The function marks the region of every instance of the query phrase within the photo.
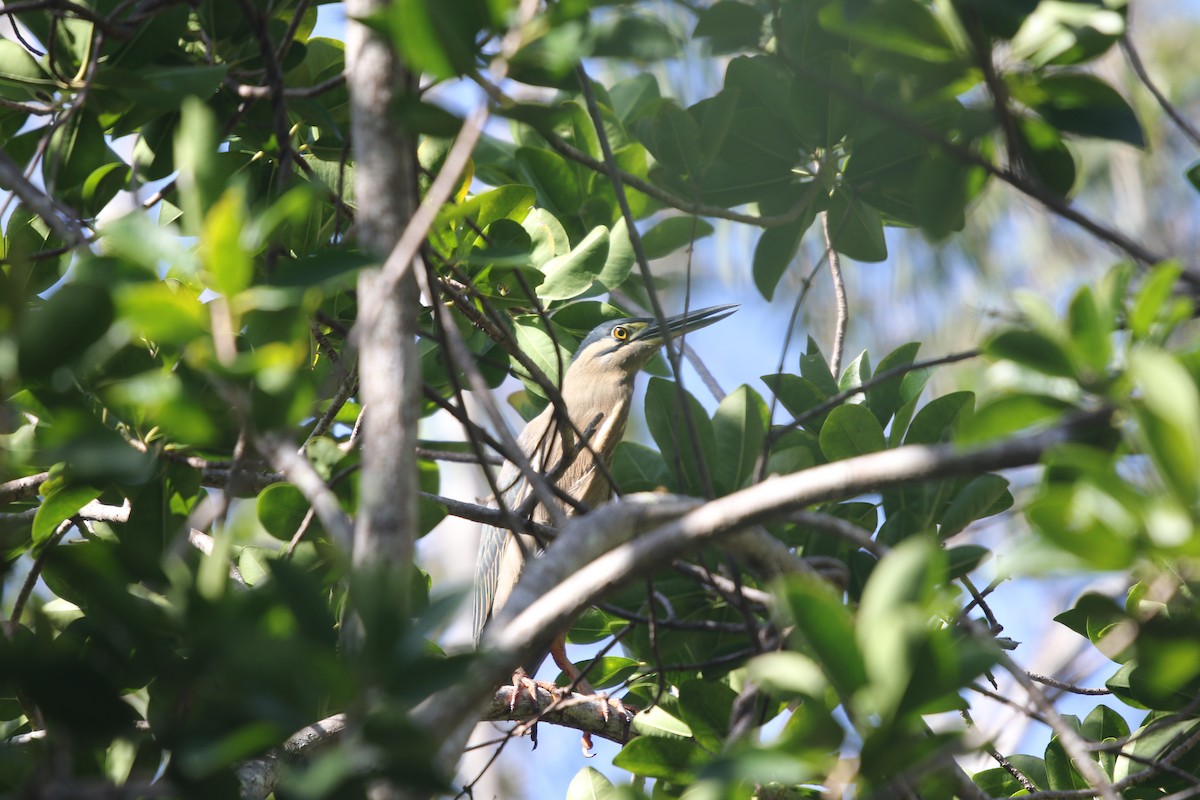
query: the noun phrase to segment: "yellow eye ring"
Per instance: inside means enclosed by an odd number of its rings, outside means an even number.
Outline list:
[[[624,341],[628,339],[629,333],[627,328],[623,326],[617,326],[613,328],[611,333],[612,337],[618,341]]]

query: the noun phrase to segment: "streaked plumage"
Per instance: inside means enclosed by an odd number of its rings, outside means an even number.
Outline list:
[[[653,319],[622,319],[600,324],[583,340],[567,370],[560,390],[574,426],[563,424],[552,404],[525,426],[517,441],[535,469],[544,474],[559,471],[554,485],[591,508],[607,500],[613,492],[604,471],[597,466],[592,450],[608,465],[617,443],[623,438],[632,398],[634,378],[663,342],[660,326]],[[525,554],[534,554],[540,549],[535,539],[527,534],[515,535],[504,529],[487,527],[481,537],[473,598],[473,622],[476,642],[490,616],[507,601],[524,565]],[[708,308],[666,319],[667,327],[673,337],[723,319],[736,309],[735,304]],[[497,481],[508,509],[519,510],[531,493],[531,487],[513,463],[506,463]],[[531,516],[536,523],[550,524],[551,516],[540,503]],[[590,449],[576,447],[576,431],[587,433],[591,427]],[[561,502],[559,507],[567,515],[574,513],[573,507]],[[560,465],[565,448],[568,453],[568,463]]]

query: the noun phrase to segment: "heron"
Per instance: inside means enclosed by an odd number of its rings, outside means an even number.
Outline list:
[[[526,425],[516,442],[533,467],[558,491],[555,502],[562,516],[572,516],[580,508],[592,508],[610,498],[613,490],[608,469],[618,442],[622,440],[628,419],[636,375],[667,340],[713,324],[738,310],[736,303],[714,306],[666,318],[662,324],[651,318],[624,318],[600,323],[585,337],[573,356],[561,385],[561,397],[571,419],[566,422],[552,404]],[[542,545],[532,535],[487,526],[480,541],[473,594],[473,620],[476,645],[488,621],[507,602],[521,574],[527,557],[536,554]],[[507,510],[525,509],[534,487],[511,460],[502,469],[496,484]],[[565,654],[565,633],[556,638],[550,654],[583,693],[593,693]],[[530,519],[543,525],[552,524],[552,514],[540,503],[530,511]],[[565,502],[560,495],[571,497],[576,503]]]

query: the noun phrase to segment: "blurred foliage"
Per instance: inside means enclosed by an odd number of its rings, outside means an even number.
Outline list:
[[[306,2],[68,2],[23,7],[20,38],[0,40],[0,146],[11,165],[0,185],[21,197],[4,216],[0,290],[0,526],[6,635],[0,641],[0,734],[25,743],[0,746],[0,789],[33,796],[54,781],[68,794],[99,784],[134,787],[155,777],[180,797],[234,797],[240,764],[276,750],[297,729],[341,710],[360,713],[361,728],[306,760],[284,765],[278,797],[358,797],[379,777],[428,793],[451,788],[431,766],[437,745],[406,717],[416,704],[464,679],[471,658],[436,646],[456,603],[410,563],[354,569],[300,487],[271,472],[254,444],[271,435],[298,446],[348,517],[359,508],[352,347],[357,275],[372,263],[354,242],[355,177],[343,43],[312,34],[319,9]],[[769,478],[909,445],[990,444],[1108,415],[1047,455],[1031,492],[988,472],[893,485],[810,509],[855,531],[860,541],[787,516],[763,520],[771,534],[836,577],[769,581],[706,550],[695,560],[775,599],[766,610],[669,567],[584,614],[570,632],[575,643],[620,639],[622,651],[588,662],[589,679],[643,709],[614,764],[643,780],[619,789],[588,767],[566,789],[568,797],[640,797],[723,797],[812,797],[827,786],[864,796],[964,794],[952,756],[979,745],[927,722],[929,715],[970,709],[972,688],[1005,663],[994,633],[964,610],[976,593],[968,578],[991,551],[950,538],[1016,507],[1038,542],[1078,572],[1111,571],[1129,577],[1125,600],[1090,592],[1055,618],[1112,659],[1109,702],[1066,724],[1095,747],[1087,752],[1125,797],[1162,797],[1195,783],[1200,611],[1194,601],[1200,507],[1200,360],[1187,265],[1169,261],[1152,269],[1125,263],[1078,287],[1066,303],[1028,291],[1012,298],[1019,314],[981,342],[993,386],[925,398],[932,367],[918,362],[919,342],[862,351],[837,375],[814,338],[796,362],[728,394],[712,412],[671,380],[652,377],[644,399],[650,445],[622,442],[610,469],[620,490],[725,497]],[[543,91],[496,104],[512,135],[484,137],[428,231],[423,256],[487,385],[520,382],[510,402],[526,418],[544,408],[576,346],[598,323],[623,316],[667,282],[657,260],[687,251],[734,208],[768,216],[746,273],[763,297],[784,306],[797,299],[798,255],[826,224],[853,286],[894,248],[897,228],[968,249],[971,221],[997,176],[1026,194],[1065,204],[1091,179],[1079,148],[1143,147],[1162,133],[1161,111],[1131,104],[1096,65],[1126,33],[1122,0],[733,0],[680,4],[665,18],[647,4],[560,0],[522,29],[509,77]],[[510,0],[399,0],[365,22],[433,86],[459,87],[478,74],[515,18]],[[1058,736],[1044,749],[972,777],[992,797],[1088,786]],[[442,168],[462,120],[425,90],[376,112],[418,137],[422,192]],[[456,399],[465,379],[429,309],[419,339],[427,416]],[[698,47],[724,69],[720,87],[690,106],[665,92],[656,75]],[[577,66],[623,63],[632,77],[592,84],[603,144]],[[351,657],[338,646],[348,607],[362,624],[362,647]],[[612,179],[592,168],[608,154],[625,173],[628,219]],[[412,458],[424,492],[438,493],[438,462]],[[447,517],[444,503],[422,499],[421,535]],[[639,245],[657,272],[650,287],[636,264]],[[1130,777],[1170,761],[1144,784]]]

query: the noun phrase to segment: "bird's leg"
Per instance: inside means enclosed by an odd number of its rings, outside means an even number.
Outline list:
[[[566,633],[557,635],[550,648],[550,654],[555,663],[568,678],[568,689],[592,697],[598,702],[601,716],[605,723],[609,721],[612,709],[616,710],[628,728],[637,709],[628,706],[618,699],[596,691],[568,658],[566,652]],[[591,757],[592,742],[590,733],[584,732],[581,740],[583,755]]]
[[[566,653],[566,633],[560,633],[554,640],[550,648],[550,654],[555,663],[564,673],[568,679],[568,685],[572,691],[587,695],[596,695],[595,691],[581,673],[570,660]]]

